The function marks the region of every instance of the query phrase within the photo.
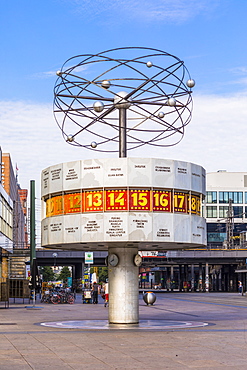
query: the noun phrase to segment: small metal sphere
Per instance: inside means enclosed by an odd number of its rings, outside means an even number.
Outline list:
[[[187,84],[188,87],[191,88],[195,86],[195,80],[191,79],[189,79],[186,84]]]
[[[100,101],[96,101],[93,106],[95,112],[102,112],[104,108],[104,104]]]
[[[56,75],[60,77],[62,76],[63,72],[59,70],[59,71],[56,72]]]
[[[91,141],[91,146],[92,148],[96,148],[97,146],[97,144],[94,140],[92,143]]]
[[[167,102],[169,106],[175,106],[176,104],[176,99],[174,98],[169,98]]]
[[[147,305],[153,305],[156,300],[156,295],[152,292],[147,292],[143,295],[143,299],[144,301]]]
[[[121,91],[122,92],[118,92],[116,96],[114,98],[114,103],[115,107],[119,109],[123,108],[124,109],[128,109],[131,105],[131,98],[127,100],[124,99],[127,94],[127,92]]]
[[[74,140],[74,139],[73,135],[68,135],[66,141],[69,142],[73,142]]]
[[[158,114],[159,119],[160,118],[164,118],[165,114],[164,112],[160,111]]]
[[[152,67],[153,65],[154,64],[150,61],[149,60],[146,64],[148,68]]]
[[[104,80],[103,82],[102,80],[101,86],[106,89],[108,89],[109,88],[111,84],[110,81],[106,80]]]

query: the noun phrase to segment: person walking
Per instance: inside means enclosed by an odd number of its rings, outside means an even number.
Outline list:
[[[93,296],[93,304],[98,304],[98,285],[95,281],[93,284],[92,290]]]
[[[105,301],[104,306],[106,307],[108,305],[109,301],[109,292],[108,288],[109,290],[108,286],[108,282],[106,282],[104,288],[105,297]]]
[[[241,294],[242,296],[243,290],[243,286],[241,281],[239,281],[238,284],[238,288],[239,294]]]

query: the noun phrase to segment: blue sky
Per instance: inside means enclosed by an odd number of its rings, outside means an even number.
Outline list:
[[[231,171],[247,171],[246,161],[247,153],[245,139],[247,127],[247,4],[246,0],[157,0],[153,1],[141,0],[43,0],[43,2],[27,0],[20,1],[14,0],[2,4],[0,18],[1,67],[0,72],[0,103],[2,108],[0,114],[1,136],[0,144],[4,152],[10,152],[13,164],[17,163],[19,170],[19,181],[22,187],[28,187],[31,179],[36,180],[39,197],[40,170],[50,165],[71,160],[100,156],[98,154],[72,147],[65,143],[54,120],[52,111],[53,89],[56,79],[55,73],[68,58],[79,54],[96,53],[112,48],[124,46],[142,46],[160,49],[175,55],[184,61],[196,83],[193,94],[194,102],[194,109],[192,121],[187,127],[183,141],[173,148],[165,148],[150,154],[153,156],[191,161],[204,166],[208,173],[222,168]],[[146,156],[146,149],[131,153],[135,156]]]

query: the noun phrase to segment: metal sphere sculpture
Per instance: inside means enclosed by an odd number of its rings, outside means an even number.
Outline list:
[[[156,299],[156,295],[152,292],[146,292],[145,294],[144,292],[143,298],[144,302],[148,305],[153,305],[155,303]]]
[[[120,156],[126,156],[126,151],[140,147],[146,144],[162,147],[175,145],[183,138],[185,126],[190,122],[192,110],[192,88],[195,84],[183,62],[177,57],[157,49],[137,47],[127,47],[108,50],[97,54],[86,54],[73,57],[67,60],[57,74],[58,78],[54,90],[54,111],[55,119],[61,130],[64,138],[69,144],[103,152],[115,152],[119,150]],[[122,155],[120,151],[120,146],[124,146]]]

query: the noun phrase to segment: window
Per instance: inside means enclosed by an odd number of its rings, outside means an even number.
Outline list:
[[[241,206],[233,206],[233,212],[234,218],[242,218],[243,216],[243,207]],[[219,218],[226,218],[228,217],[228,213],[229,207],[227,206],[220,206],[219,209]]]
[[[217,206],[207,206],[206,209],[206,217],[209,218],[217,218]]]
[[[210,242],[216,242],[221,243],[225,241],[223,240],[226,240],[227,235],[226,233],[218,232],[210,232],[212,233],[207,233],[207,241]]]
[[[232,202],[236,204],[242,204],[243,202],[243,193],[241,192],[229,192],[229,199],[232,199]]]
[[[206,203],[217,203],[217,192],[215,191],[208,191],[206,194]]]
[[[228,207],[226,206],[220,206],[219,209],[219,218],[227,218],[228,214]]]
[[[219,203],[229,203],[230,198],[234,204],[242,204],[243,202],[243,192],[219,192]]]
[[[234,219],[235,218],[242,218],[243,216],[243,207],[239,206],[233,206]]]
[[[229,203],[229,196],[228,192],[219,192],[219,203]]]

